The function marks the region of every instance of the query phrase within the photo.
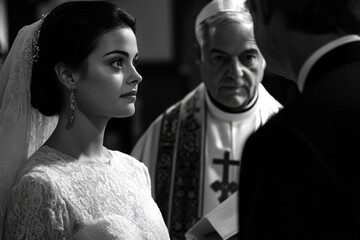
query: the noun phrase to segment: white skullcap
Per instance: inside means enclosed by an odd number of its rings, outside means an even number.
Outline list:
[[[245,0],[214,0],[209,3],[201,10],[196,19],[195,26],[195,31],[196,37],[199,43],[199,29],[201,22],[219,13],[220,12],[242,12],[245,6],[244,5]]]

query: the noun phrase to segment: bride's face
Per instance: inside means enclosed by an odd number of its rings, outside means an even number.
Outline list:
[[[141,75],[136,71],[136,64],[138,60],[138,51],[136,37],[133,31],[129,28],[119,27],[102,35],[98,41],[97,46],[87,58],[87,66],[86,74],[79,73],[75,75],[79,78],[77,89],[75,95],[78,108],[81,111],[89,118],[127,117],[133,115],[135,111],[135,106],[136,96],[138,89],[138,85],[142,79]]]

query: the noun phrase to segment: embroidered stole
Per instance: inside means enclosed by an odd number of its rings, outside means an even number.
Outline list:
[[[164,114],[160,135],[159,145],[155,173],[155,199],[162,213],[170,234],[175,239],[184,239],[184,234],[202,215],[203,189],[203,172],[204,163],[202,154],[204,141],[203,140],[205,125],[205,92],[203,84],[189,94],[176,106]]]

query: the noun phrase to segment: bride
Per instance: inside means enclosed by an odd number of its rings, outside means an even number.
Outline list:
[[[137,89],[142,78],[136,69],[138,53],[135,31],[135,20],[128,14],[111,3],[77,1],[64,3],[56,7],[43,19],[20,30],[0,73],[0,232],[3,239],[170,239],[167,230],[158,207],[151,197],[150,182],[148,171],[144,164],[124,153],[108,149],[103,146],[104,130],[111,117],[128,117],[134,114]]]

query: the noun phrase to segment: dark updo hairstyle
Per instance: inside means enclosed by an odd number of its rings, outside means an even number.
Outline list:
[[[75,70],[85,70],[86,64],[86,59],[96,46],[100,37],[104,34],[118,27],[130,27],[135,34],[135,19],[131,16],[112,3],[99,1],[73,1],[61,4],[52,10],[45,18],[41,26],[39,40],[38,38],[39,55],[37,61],[34,62],[31,82],[30,86],[31,92],[31,105],[45,115],[48,116],[59,114],[63,103],[62,91],[55,70],[55,65],[60,62]]]

